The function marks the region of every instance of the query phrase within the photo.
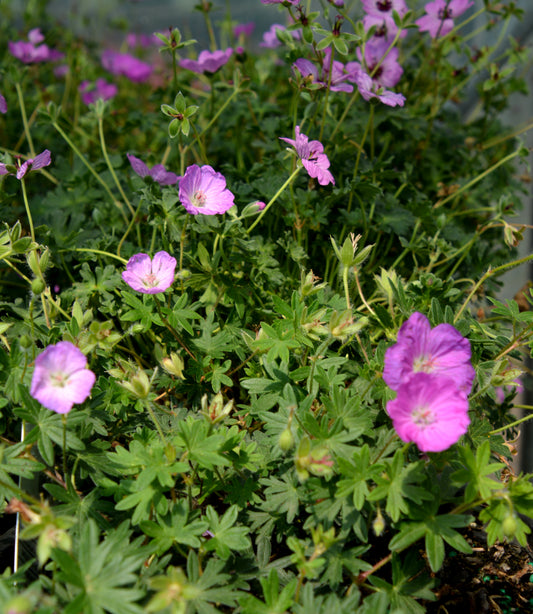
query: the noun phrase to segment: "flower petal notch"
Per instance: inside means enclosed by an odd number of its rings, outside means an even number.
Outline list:
[[[224,213],[234,205],[234,196],[232,192],[226,188],[226,180],[222,174],[215,171],[211,166],[207,165],[200,167],[197,165],[190,165],[179,183],[179,200],[188,212],[195,215],[197,214],[212,215]]]
[[[96,376],[91,370],[87,369],[87,358],[75,345],[67,341],[63,341],[47,347],[35,360],[35,367],[32,378],[30,394],[46,408],[61,414],[69,413],[74,404],[82,403],[87,399],[95,382]]]
[[[146,294],[155,294],[163,292],[171,286],[174,280],[174,276],[177,260],[164,251],[160,251],[154,255],[153,260],[146,254],[142,253],[134,255],[130,258],[122,275],[123,281],[134,290]]]

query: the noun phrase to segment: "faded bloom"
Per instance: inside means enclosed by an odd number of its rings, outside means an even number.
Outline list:
[[[42,168],[49,165],[51,162],[51,154],[49,150],[45,150],[33,159],[30,158],[18,166],[0,163],[0,175],[15,175],[17,179],[21,180],[28,172]]]
[[[111,50],[107,50],[102,53],[101,60],[102,66],[112,74],[124,76],[134,82],[143,82],[147,80],[152,73],[152,66],[127,53],[119,53]]]
[[[151,35],[132,33],[128,33],[126,37],[126,43],[128,47],[133,48],[147,48],[155,45],[160,41],[155,35]]]
[[[241,35],[248,37],[252,34],[255,28],[255,22],[246,22],[248,23],[239,24],[234,27],[233,32],[235,37],[239,37]]]
[[[95,103],[97,99],[108,100],[114,97],[118,93],[118,89],[116,85],[112,83],[108,83],[105,79],[99,78],[94,83],[87,80],[82,81],[78,88],[80,92],[82,101],[87,105]]]
[[[147,254],[141,253],[135,255],[130,258],[126,265],[126,269],[122,274],[122,278],[133,290],[146,294],[154,294],[163,292],[171,286],[174,280],[174,274],[177,260],[164,251],[160,251],[154,255],[153,261]]]
[[[469,394],[475,377],[475,371],[471,364],[471,350],[469,340],[461,335],[457,329],[451,325],[446,323],[440,324],[432,329],[426,316],[415,311],[399,330],[396,344],[388,348],[385,354],[385,363],[383,377],[388,386],[393,390],[397,390],[415,374],[421,372],[442,376],[452,381],[455,386],[464,394]]]
[[[287,28],[281,24],[274,24],[270,26],[269,30],[264,33],[262,42],[259,45],[262,47],[271,48],[275,48],[281,46],[281,42],[277,36],[277,30],[284,30]]]
[[[35,359],[35,368],[33,373],[30,391],[31,396],[41,403],[46,408],[61,414],[69,413],[74,404],[82,403],[88,397],[97,377],[91,370],[87,369],[87,358],[76,346],[66,340],[49,346]]]
[[[289,5],[295,5],[301,0],[262,0],[260,1],[264,4],[284,4],[288,6]]]
[[[234,205],[234,196],[232,192],[226,188],[226,181],[223,175],[215,171],[211,166],[207,165],[200,167],[197,165],[191,165],[187,169],[184,175],[179,182],[179,200],[188,212],[192,214],[198,214],[211,215],[224,213]]]
[[[0,96],[0,112],[4,114],[7,113],[7,103],[3,95],[1,93]]]
[[[470,420],[468,414],[468,401],[464,392],[460,391],[452,380],[444,376],[421,372],[415,372],[409,380],[400,386],[396,399],[387,402],[387,411],[400,438],[405,442],[414,442],[422,452],[439,452],[448,448],[458,440],[467,431]]]
[[[421,32],[428,31],[431,37],[434,38],[447,35],[454,27],[454,18],[458,17],[474,4],[473,0],[433,0],[425,5],[426,14],[414,22],[418,25]]]
[[[33,63],[50,61],[54,61],[63,58],[64,54],[50,48],[45,44],[40,44],[45,40],[39,28],[35,28],[28,32],[28,41],[18,41],[14,42],[10,41],[8,43],[9,53],[24,63]]]
[[[322,144],[318,140],[309,141],[308,137],[300,132],[299,126],[295,126],[295,140],[283,137],[278,137],[295,148],[297,154],[308,173],[313,178],[317,178],[319,185],[326,185],[330,183],[335,184],[334,178],[329,170],[330,163],[327,155],[323,153],[324,149]]]
[[[189,58],[184,59],[179,62],[180,67],[187,69],[199,74],[206,72],[210,73],[214,73],[227,63],[233,52],[233,48],[227,48],[225,51],[219,50],[212,52],[205,50],[200,53],[197,60],[187,59]]]
[[[163,186],[166,185],[172,185],[176,184],[179,178],[175,173],[166,170],[162,164],[156,164],[150,170],[148,167],[142,160],[130,154],[127,154],[128,159],[132,167],[136,174],[143,178],[149,176],[156,182]]]

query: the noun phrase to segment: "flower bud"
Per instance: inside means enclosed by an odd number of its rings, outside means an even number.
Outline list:
[[[45,290],[46,286],[46,285],[43,280],[39,278],[36,278],[32,280],[31,285],[31,291],[36,295],[40,295]]]
[[[170,357],[165,357],[161,360],[161,364],[164,369],[169,373],[183,380],[185,378],[183,374],[184,362],[180,356],[176,353],[172,351]]]
[[[279,439],[279,445],[281,449],[285,452],[289,451],[294,445],[294,437],[289,427],[288,427],[281,432]]]
[[[502,526],[502,530],[504,534],[508,539],[512,539],[517,531],[518,525],[517,520],[515,514],[511,512],[503,521]]]
[[[385,528],[385,522],[380,508],[378,507],[377,513],[372,525],[373,530],[375,535],[378,537],[382,534]]]

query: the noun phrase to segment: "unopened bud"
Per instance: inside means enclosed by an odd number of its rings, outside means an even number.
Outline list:
[[[172,351],[170,357],[166,357],[161,360],[161,364],[164,369],[169,373],[181,379],[185,379],[183,374],[184,362],[180,356],[176,353]]]
[[[46,285],[43,280],[39,278],[36,278],[32,280],[31,285],[31,289],[32,293],[36,295],[40,295],[45,289]]]
[[[377,513],[372,525],[373,530],[375,535],[378,537],[382,534],[384,529],[385,529],[385,522],[380,508],[378,508]]]
[[[279,439],[279,445],[281,449],[285,452],[289,451],[294,445],[294,437],[289,427],[288,427],[281,432]]]
[[[502,525],[502,529],[504,534],[507,538],[512,539],[517,531],[518,525],[515,514],[511,512],[503,521]]]

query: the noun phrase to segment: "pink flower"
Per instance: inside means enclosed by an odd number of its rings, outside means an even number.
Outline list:
[[[404,442],[414,442],[422,452],[440,452],[450,447],[467,431],[470,420],[468,414],[468,401],[465,394],[456,387],[455,382],[444,376],[421,372],[417,372],[406,382],[399,387],[397,397],[387,403],[387,410],[397,433]]]
[[[33,373],[30,391],[31,396],[41,403],[46,408],[61,414],[66,414],[72,409],[73,405],[84,402],[89,395],[96,378],[95,374],[87,368],[87,358],[76,346],[66,340],[53,345],[49,346],[35,359],[35,368]]]
[[[107,50],[103,52],[101,59],[102,66],[111,73],[117,75],[122,75],[134,82],[143,82],[147,80],[152,73],[152,66],[129,54],[116,52],[111,50]]]
[[[156,43],[160,40],[154,35],[139,34],[133,33],[128,33],[126,37],[126,43],[128,47],[133,48],[147,48],[157,44]]]
[[[303,77],[312,77],[312,82],[319,84],[326,88],[329,82],[331,91],[341,91],[349,93],[353,91],[353,85],[346,83],[347,79],[353,81],[354,77],[354,71],[353,62],[346,65],[339,61],[333,61],[331,68],[331,81],[329,77],[329,72],[331,61],[332,48],[325,48],[324,55],[321,68],[311,61],[304,58],[297,59],[293,65],[293,69],[297,70]]]
[[[235,37],[239,37],[241,35],[248,37],[253,33],[255,26],[255,22],[246,22],[248,23],[239,24],[234,27],[233,32]]]
[[[63,58],[64,54],[50,48],[45,44],[40,44],[45,39],[39,28],[34,28],[28,34],[28,41],[18,41],[14,42],[10,41],[8,43],[9,53],[24,63],[33,63],[50,61],[54,61]]]
[[[132,256],[127,263],[126,269],[122,274],[122,278],[133,290],[146,294],[154,294],[163,292],[171,286],[174,280],[174,274],[177,260],[164,251],[160,251],[154,255],[153,261],[147,254],[142,253]]]
[[[113,98],[118,93],[118,89],[116,85],[112,83],[108,83],[105,79],[99,78],[93,83],[87,80],[81,82],[78,88],[81,94],[82,101],[87,105],[92,104],[101,98],[103,101]]]
[[[403,106],[405,102],[405,97],[401,94],[396,93],[385,89],[379,85],[379,83],[373,81],[371,77],[361,68],[355,75],[353,79],[357,85],[360,93],[364,99],[368,101],[373,98],[377,98],[383,103],[392,107],[399,106]]]
[[[7,103],[3,95],[0,94],[0,112],[4,114],[7,113]]]
[[[385,364],[383,374],[383,378],[391,389],[397,390],[412,377],[419,372],[427,373],[444,377],[449,380],[464,394],[469,394],[475,377],[475,372],[471,364],[471,350],[469,340],[462,336],[456,328],[446,323],[440,324],[432,329],[426,316],[416,311],[401,327],[398,333],[396,344],[388,348],[385,354]]]
[[[262,0],[260,1],[264,4],[284,4],[288,6],[291,5],[295,5],[301,0]]]
[[[308,173],[313,178],[317,178],[320,185],[335,184],[334,178],[329,170],[330,163],[327,155],[323,153],[324,149],[322,144],[318,140],[309,141],[308,137],[300,132],[299,126],[295,126],[295,140],[283,137],[278,137],[295,148],[297,154]]]
[[[403,69],[398,62],[399,50],[396,48],[391,49],[388,54],[384,57],[389,45],[385,39],[381,37],[374,37],[365,44],[365,56],[364,58],[368,73],[372,76],[372,80],[379,86],[386,88],[394,87],[400,79],[403,73]],[[362,62],[362,55],[361,48],[357,48],[357,53],[358,57]],[[377,70],[373,75],[374,69],[379,65]]]
[[[405,0],[362,0],[363,8],[366,14],[363,19],[363,23],[365,30],[369,30],[372,26],[376,26],[378,36],[384,35],[388,39],[393,38],[398,30],[393,18],[393,11],[396,11],[402,18],[408,11]],[[404,30],[400,36],[404,36],[408,33]]]
[[[0,175],[15,175],[17,179],[21,180],[28,172],[42,168],[49,165],[51,162],[51,154],[49,150],[45,150],[33,159],[30,158],[18,166],[0,163]]]
[[[215,171],[211,166],[207,165],[200,167],[196,164],[188,167],[184,175],[179,182],[179,199],[181,203],[189,213],[196,215],[197,214],[212,215],[224,213],[234,205],[234,196],[232,192],[226,188],[226,181],[223,175]]]
[[[447,35],[454,27],[454,18],[459,16],[474,4],[473,0],[434,0],[425,5],[426,14],[414,22],[418,25],[421,32],[428,31],[431,37],[434,38]]]
[[[179,178],[175,173],[166,170],[162,164],[156,164],[150,170],[148,167],[143,161],[130,154],[127,154],[128,159],[132,167],[136,174],[143,178],[148,176],[161,185],[173,185],[177,182]]]
[[[187,59],[183,59],[178,63],[181,67],[199,74],[206,72],[210,73],[214,73],[227,63],[234,50],[228,47],[225,51],[219,50],[212,52],[205,50],[200,53],[197,60]]]

